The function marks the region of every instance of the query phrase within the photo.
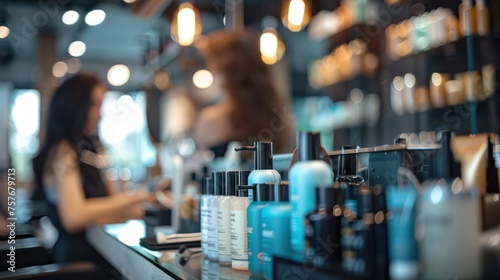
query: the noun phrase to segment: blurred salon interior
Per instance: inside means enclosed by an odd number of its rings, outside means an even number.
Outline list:
[[[0,0],[0,279],[461,279],[500,279],[500,70],[500,0],[36,0]]]

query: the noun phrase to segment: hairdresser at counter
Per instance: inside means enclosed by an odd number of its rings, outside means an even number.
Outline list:
[[[35,199],[43,199],[48,205],[50,219],[59,234],[52,251],[52,257],[56,263],[66,263],[78,261],[90,261],[98,266],[102,279],[111,279],[112,266],[86,241],[85,232],[90,226],[123,222],[130,219],[141,219],[144,215],[143,203],[156,203],[156,197],[141,188],[134,193],[117,193],[114,184],[107,180],[103,173],[108,163],[97,133],[97,127],[100,116],[100,107],[107,87],[92,74],[82,73],[67,79],[55,92],[50,102],[47,120],[47,131],[43,146],[33,161],[36,183]]]

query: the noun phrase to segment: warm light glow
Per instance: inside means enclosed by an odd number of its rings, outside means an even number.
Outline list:
[[[3,39],[9,36],[10,33],[10,29],[6,26],[0,26],[0,39]]]
[[[294,26],[299,26],[302,24],[304,17],[305,7],[305,3],[301,0],[291,0],[288,12],[288,23]]]
[[[124,0],[124,2],[129,4],[134,3],[137,1],[135,0]]]
[[[125,65],[121,64],[118,64],[113,66],[108,70],[107,77],[109,83],[114,86],[121,86],[125,84],[129,80],[130,76],[130,72],[129,68]]]
[[[65,62],[59,61],[60,62],[56,62],[53,66],[52,71],[53,76],[57,78],[60,78],[66,75],[68,68],[67,64]]]
[[[85,53],[86,49],[86,44],[80,41],[73,41],[69,46],[68,51],[70,55],[74,57],[79,57],[81,56]]]
[[[201,33],[201,26],[199,14],[195,8],[191,3],[186,2],[180,5],[172,23],[171,29],[171,33],[172,37],[179,45],[183,46],[187,46],[192,44],[198,37]]]
[[[157,72],[154,78],[154,83],[157,88],[162,91],[168,89],[170,86],[171,81],[168,73],[164,71],[160,71],[158,72]]]
[[[207,70],[203,69],[202,70],[198,70],[193,76],[192,80],[194,85],[198,88],[203,89],[210,87],[213,83],[214,78],[211,72]]]
[[[277,35],[271,32],[265,32],[261,35],[260,40],[260,46],[261,56],[264,63],[269,64],[269,65],[274,64],[277,60],[278,40]]]
[[[310,19],[310,5],[309,0],[290,0],[288,4],[284,6],[284,10],[282,14],[283,16],[283,22],[285,26],[293,32],[297,32],[303,29],[308,23]]]
[[[81,66],[81,61],[77,58],[72,58],[67,61],[68,69],[69,70],[67,70],[69,74],[74,74],[78,72],[80,70]]]
[[[73,10],[69,10],[65,12],[62,17],[62,22],[67,25],[72,25],[76,23],[79,19],[79,13]]]
[[[96,10],[91,11],[86,15],[85,20],[86,23],[91,26],[95,26],[100,24],[105,20],[106,14],[103,10],[96,9]]]

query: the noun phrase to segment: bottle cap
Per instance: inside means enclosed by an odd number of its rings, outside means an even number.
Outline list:
[[[236,187],[237,187],[239,183],[238,182],[239,176],[239,171],[226,171],[226,175],[224,188],[224,192],[226,196],[235,196],[236,192]]]
[[[247,185],[248,183],[248,179],[249,175],[251,172],[250,170],[243,170],[238,172],[238,185]]]
[[[243,146],[235,148],[236,151],[249,150],[254,151],[254,169],[259,170],[272,169],[273,164],[272,161],[273,151],[272,142],[266,141],[259,142],[254,142],[254,146]]]
[[[276,184],[273,186],[274,192],[273,197],[275,202],[288,202],[289,200],[289,185],[287,181],[282,181],[281,184]]]
[[[212,179],[209,177],[204,177],[202,181],[202,194],[211,195],[213,194],[213,188]]]
[[[254,185],[253,194],[253,200],[256,201],[273,201],[273,187],[274,183],[259,183],[261,184],[256,184]]]
[[[322,159],[322,150],[320,136],[320,132],[308,132],[301,131],[299,134],[299,161],[318,160]]]
[[[212,182],[214,186],[214,195],[225,195],[225,188],[224,190],[225,182],[225,172],[212,172]]]
[[[237,192],[236,196],[239,197],[247,197],[249,196],[249,192],[255,188],[255,186],[243,185],[239,185],[237,188]]]

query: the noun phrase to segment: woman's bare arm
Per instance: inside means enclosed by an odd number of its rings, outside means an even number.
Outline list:
[[[93,224],[115,223],[124,221],[128,219],[140,218],[143,212],[141,203],[155,201],[154,197],[145,191],[140,191],[132,195],[124,193],[114,194],[106,197],[92,198],[86,199],[84,193],[81,183],[79,170],[76,158],[76,153],[69,143],[63,141],[57,147],[54,160],[51,165],[56,176],[58,192],[58,206],[59,214],[63,227],[69,232],[77,232],[82,230]]]

